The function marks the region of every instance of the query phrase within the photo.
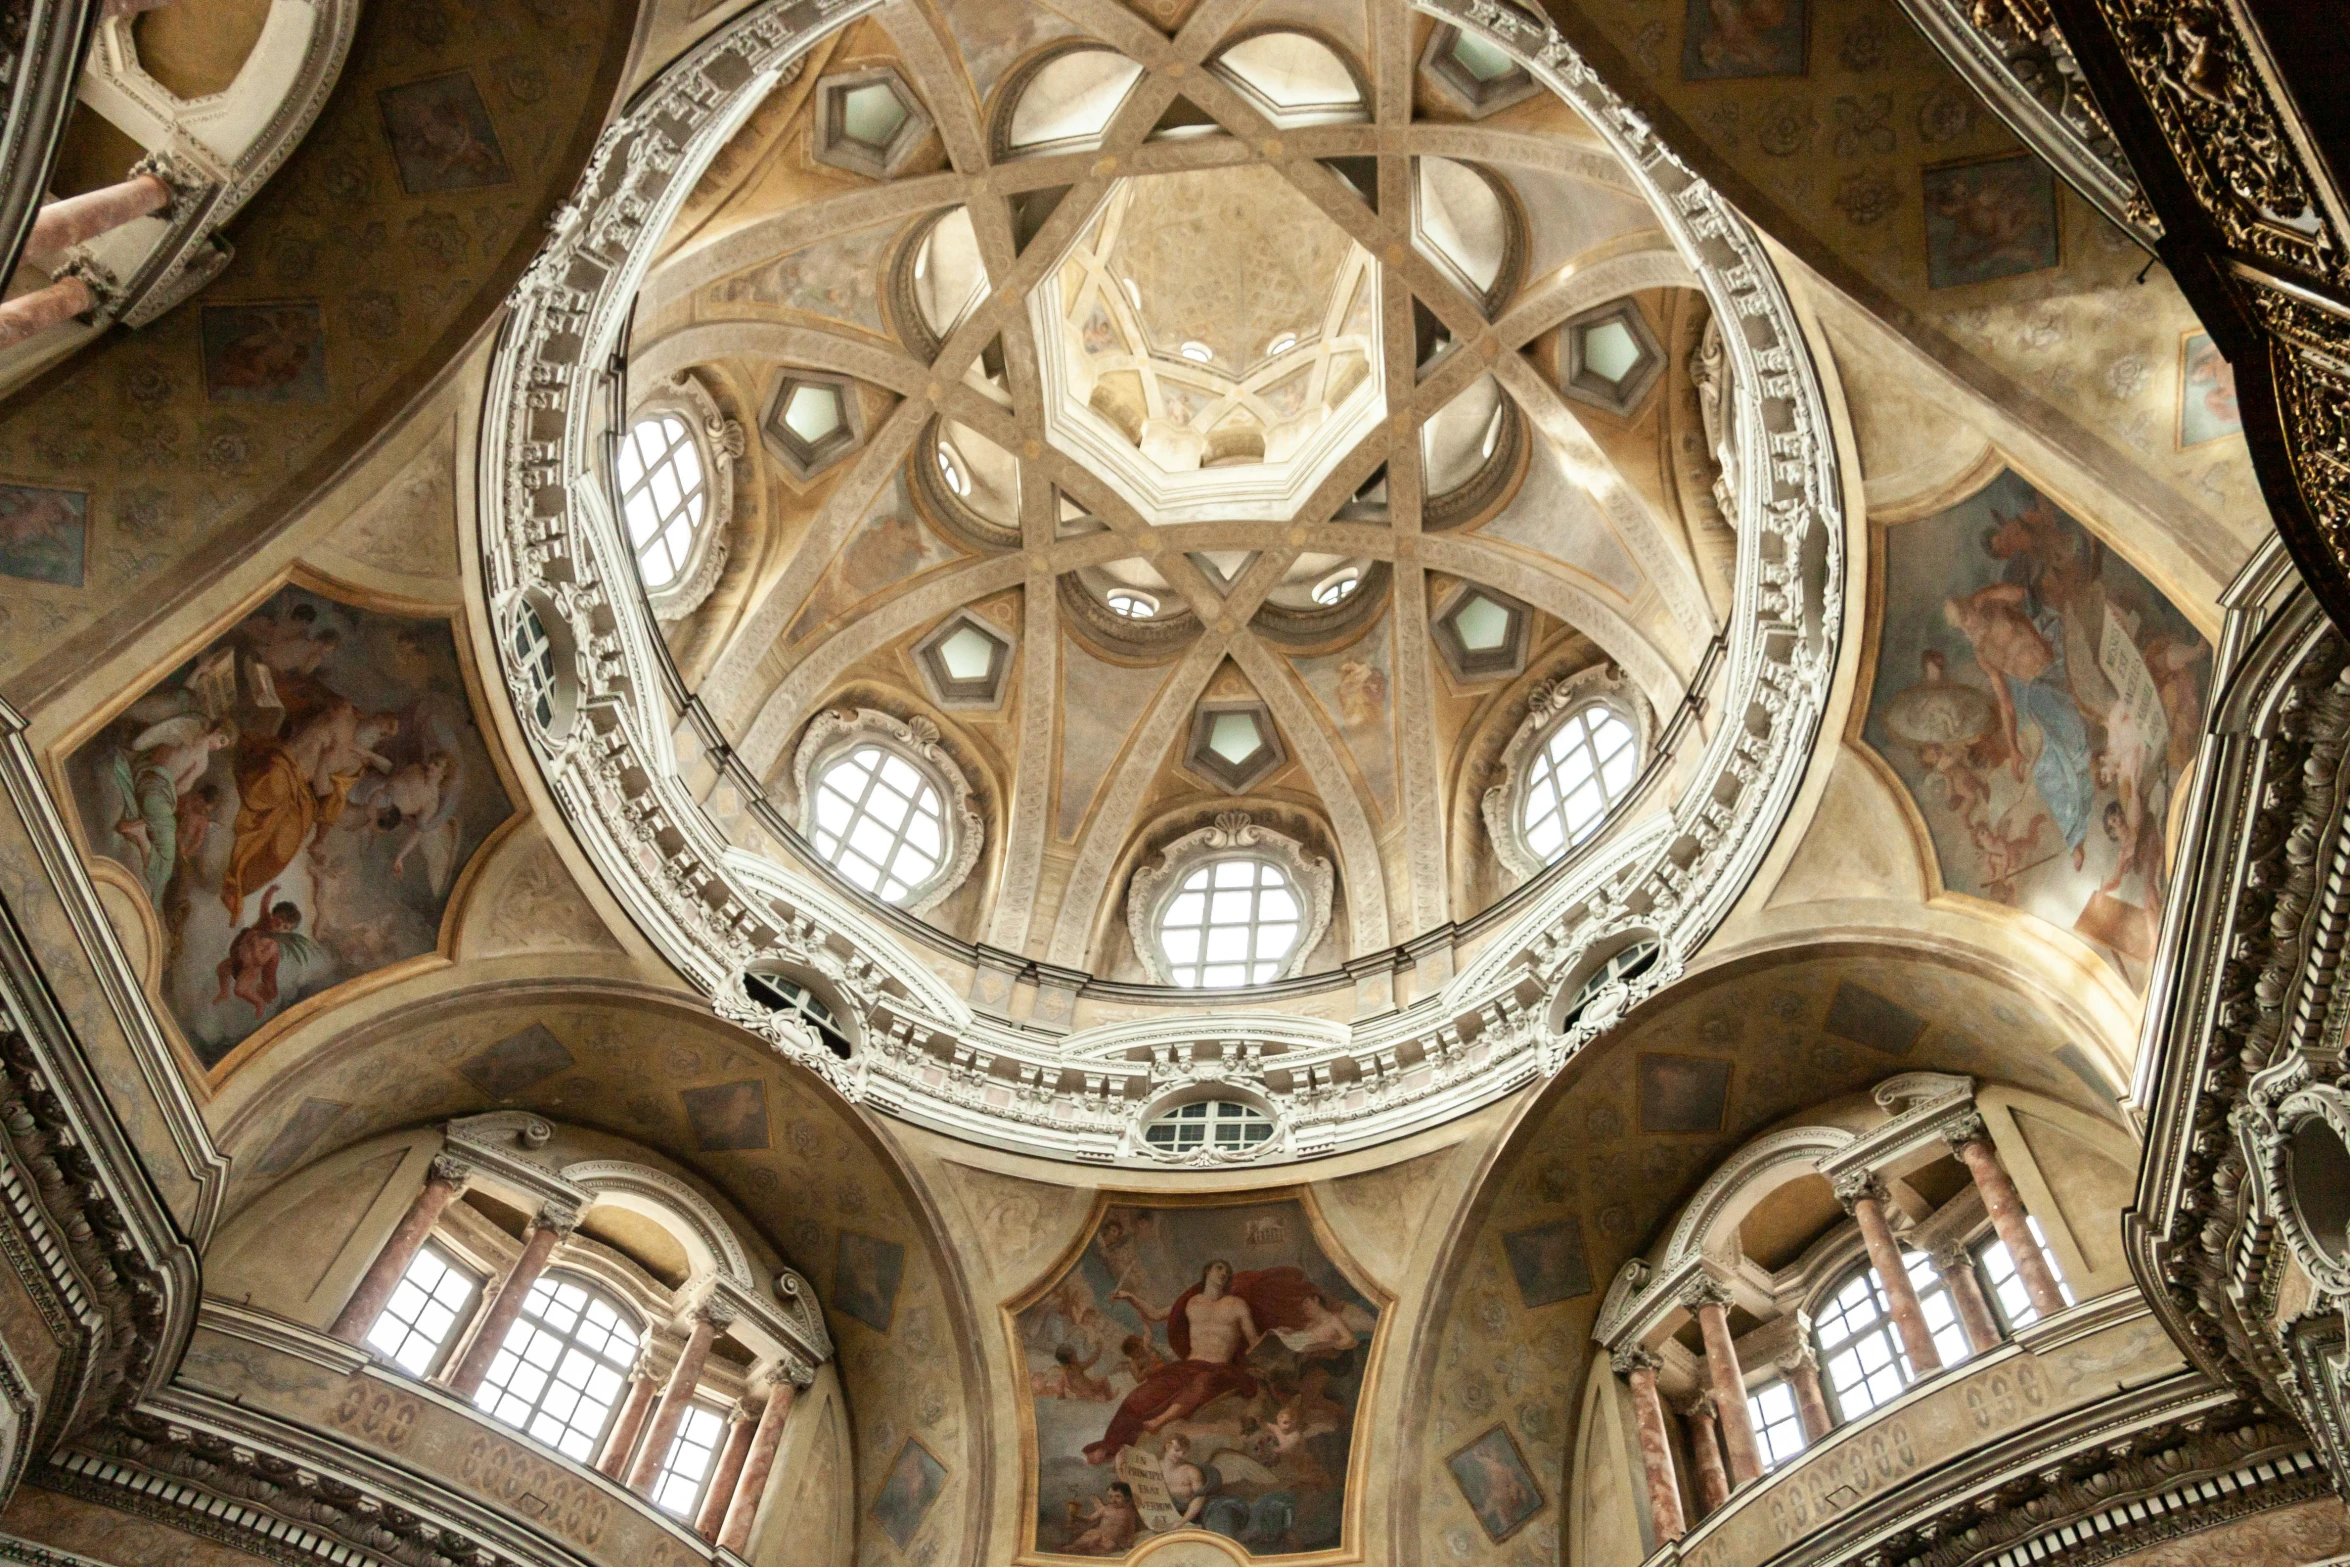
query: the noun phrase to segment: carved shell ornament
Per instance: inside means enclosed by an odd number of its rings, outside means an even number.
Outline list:
[[[516,286],[487,377],[478,485],[486,623],[501,626],[524,595],[559,621],[577,660],[579,721],[549,732],[520,726],[583,851],[649,940],[723,1014],[736,1016],[745,968],[826,965],[855,979],[838,987],[860,1045],[851,1063],[768,1015],[761,1035],[855,1100],[949,1133],[1048,1157],[1117,1163],[1137,1106],[1153,1097],[1153,1063],[1101,1045],[1110,1027],[1052,1037],[979,1013],[888,916],[773,850],[755,829],[721,826],[683,775],[653,619],[637,590],[593,435],[611,393],[605,376],[643,276],[688,192],[754,103],[794,72],[808,47],[874,7],[757,0],[694,43],[608,127],[543,252]],[[1672,806],[1609,838],[1491,931],[1461,970],[1412,1008],[1306,1035],[1277,1022],[1237,1033],[1266,1043],[1270,1101],[1289,1141],[1275,1161],[1382,1143],[1468,1112],[1563,1064],[1586,1036],[1553,1036],[1543,1020],[1594,944],[1635,925],[1656,935],[1660,959],[1628,989],[1627,1004],[1679,971],[1742,894],[1784,820],[1816,741],[1840,644],[1847,571],[1837,454],[1812,356],[1766,250],[1744,221],[1592,73],[1550,24],[1492,0],[1430,0],[1420,8],[1489,42],[1580,113],[1624,167],[1722,320],[1735,418],[1738,574],[1723,636],[1722,722],[1704,737]],[[1299,885],[1319,904],[1330,873],[1299,866]],[[1168,1004],[1164,1026],[1189,1029],[1197,1013]],[[1235,836],[1269,829],[1251,824],[1202,829]],[[908,725],[901,746],[935,745]]]

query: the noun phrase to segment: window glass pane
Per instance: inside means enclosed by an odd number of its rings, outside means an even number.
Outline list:
[[[1767,1383],[1748,1394],[1749,1417],[1757,1434],[1766,1471],[1773,1469],[1802,1452],[1807,1445],[1793,1388],[1784,1380]]]
[[[685,422],[671,413],[638,419],[621,444],[615,466],[620,508],[645,586],[655,592],[669,586],[683,575],[705,515],[706,475],[701,455]]]
[[[656,1506],[678,1518],[690,1518],[699,1499],[724,1433],[725,1419],[716,1409],[698,1403],[689,1405],[655,1480],[651,1496]]]
[[[479,1286],[476,1278],[458,1267],[447,1253],[428,1243],[416,1253],[389,1301],[366,1336],[365,1343],[416,1377],[430,1374],[455,1326],[469,1316]]]
[[[935,875],[948,856],[943,795],[928,775],[897,754],[866,744],[828,762],[817,775],[812,838],[817,849],[851,882],[894,903],[906,902]]]
[[[1156,938],[1173,984],[1189,987],[1265,983],[1280,976],[1301,936],[1302,903],[1286,872],[1272,861],[1237,856],[1192,870],[1158,916]],[[1203,960],[1211,966],[1204,971],[1194,965]]]
[[[2006,1243],[1994,1237],[1976,1253],[1987,1291],[2009,1331],[2019,1330],[2040,1320]],[[2037,1217],[2026,1218],[2040,1252],[2067,1305],[2074,1304],[2076,1298],[2053,1251],[2047,1245],[2045,1233]]]
[[[1520,806],[1520,831],[1524,844],[1538,859],[1553,860],[1596,830],[1610,809],[1628,791],[1638,772],[1636,737],[1625,719],[1604,703],[1592,701],[1565,717],[1531,758]]]
[[[542,1277],[532,1289],[475,1396],[474,1403],[493,1418],[582,1463],[592,1458],[639,1346],[639,1335],[614,1304],[580,1283],[551,1274]]]

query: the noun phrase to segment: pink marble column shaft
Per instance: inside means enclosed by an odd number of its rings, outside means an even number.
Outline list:
[[[1980,1354],[1998,1346],[2001,1336],[1997,1321],[1984,1294],[1970,1254],[1965,1247],[1953,1245],[1933,1253],[1936,1267],[1944,1281],[1972,1353]]]
[[[1794,1393],[1799,1416],[1808,1444],[1815,1444],[1826,1437],[1834,1427],[1826,1401],[1815,1356],[1808,1353],[1782,1364]]]
[[[1838,1193],[1858,1223],[1868,1255],[1888,1302],[1897,1330],[1914,1373],[1921,1378],[1942,1368],[1940,1358],[1885,1212],[1880,1191],[1872,1185]]]
[[[329,1330],[332,1336],[353,1346],[362,1343],[448,1204],[456,1197],[465,1177],[463,1170],[445,1160],[435,1159],[425,1183]]]
[[[1655,1543],[1660,1546],[1683,1537],[1687,1527],[1662,1405],[1656,1382],[1657,1358],[1645,1349],[1636,1348],[1615,1353],[1610,1364],[1625,1380],[1633,1403],[1637,1440],[1641,1454]]]
[[[754,1433],[716,1544],[739,1555],[745,1552],[798,1389],[794,1382],[778,1372]]]
[[[617,1480],[623,1477],[655,1395],[658,1380],[649,1369],[641,1366],[630,1378],[628,1391],[595,1468],[602,1474]]]
[[[2067,1309],[2058,1284],[2030,1230],[2027,1211],[2015,1187],[1987,1136],[1980,1133],[1954,1141],[1954,1152],[1968,1168],[1995,1229],[2008,1251],[2036,1311],[2043,1319]]]
[[[1717,1285],[1683,1301],[1695,1311],[1703,1340],[1710,1379],[1717,1406],[1717,1415],[1733,1485],[1743,1485],[1761,1476],[1760,1448],[1751,1422],[1742,1373],[1727,1322],[1726,1303]]]
[[[170,205],[173,189],[159,176],[145,172],[118,183],[70,197],[45,203],[39,210],[25,248],[28,254],[45,257],[113,230]]]
[[[696,1312],[692,1332],[652,1414],[626,1484],[634,1491],[649,1495],[696,1388],[719,1328],[733,1317],[730,1310],[713,1302],[706,1302]]]
[[[97,298],[83,279],[70,276],[36,290],[0,303],[0,349],[13,345],[94,308]]]
[[[732,1410],[724,1442],[695,1520],[694,1529],[705,1541],[714,1543],[733,1500],[736,1486],[744,1467],[757,1418],[748,1405],[738,1401]]]
[[[1701,1520],[1716,1512],[1727,1503],[1732,1486],[1724,1466],[1716,1397],[1710,1390],[1699,1394],[1683,1408],[1699,1496]]]
[[[548,1223],[545,1215],[533,1223],[519,1259],[500,1284],[459,1364],[447,1377],[447,1388],[458,1397],[470,1401],[478,1390],[536,1282],[544,1271],[554,1249],[577,1223],[577,1215],[565,1213],[569,1223]]]

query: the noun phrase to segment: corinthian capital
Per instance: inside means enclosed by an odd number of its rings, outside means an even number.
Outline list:
[[[1680,1305],[1693,1312],[1708,1304],[1726,1307],[1732,1303],[1732,1294],[1723,1282],[1709,1274],[1701,1274],[1682,1287],[1675,1298]]]
[[[1969,1142],[1986,1138],[1988,1134],[1986,1125],[1980,1113],[1970,1107],[1943,1120],[1936,1128],[1940,1135],[1954,1150]]]
[[[534,1229],[553,1232],[560,1236],[567,1237],[577,1230],[584,1216],[583,1210],[570,1204],[551,1199],[544,1201],[531,1222]]]
[[[1662,1363],[1657,1354],[1644,1347],[1636,1344],[1613,1351],[1610,1357],[1611,1368],[1616,1375],[1627,1378],[1639,1371],[1654,1373],[1661,1369]]]
[[[1835,1197],[1847,1213],[1851,1213],[1863,1199],[1875,1200],[1882,1208],[1887,1199],[1887,1192],[1875,1172],[1863,1169],[1845,1171],[1836,1176],[1831,1183]]]

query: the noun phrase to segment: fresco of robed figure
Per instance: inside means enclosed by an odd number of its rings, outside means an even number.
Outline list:
[[[1013,1324],[1029,1377],[1035,1433],[1036,1550],[1044,1555],[1118,1556],[1156,1536],[1185,1528],[1221,1534],[1258,1558],[1320,1551],[1341,1545],[1355,1419],[1365,1393],[1379,1309],[1326,1252],[1301,1201],[1290,1199],[1217,1206],[1108,1205],[1075,1261],[1016,1312]]]
[[[272,1018],[326,987],[433,949],[457,872],[512,810],[474,721],[448,624],[364,610],[290,586],[138,698],[74,752],[67,769],[88,844],[129,871],[158,915],[163,934],[161,998],[203,1065],[213,1067]]]
[[[2134,986],[2143,988],[2167,890],[2167,822],[2180,781],[2196,750],[2210,651],[2191,623],[2139,573],[2018,475],[2005,471],[1979,492],[1933,516],[1885,531],[1883,630],[1864,733],[1906,784],[1928,826],[1947,887],[2030,912],[2085,939]]]

